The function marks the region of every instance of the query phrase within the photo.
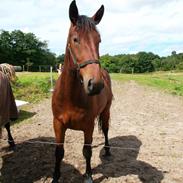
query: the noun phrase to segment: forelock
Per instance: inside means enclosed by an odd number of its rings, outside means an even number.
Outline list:
[[[97,31],[95,23],[96,22],[92,21],[94,20],[86,16],[82,15],[78,17],[77,23],[76,25],[78,30],[84,32],[92,31],[93,30]]]

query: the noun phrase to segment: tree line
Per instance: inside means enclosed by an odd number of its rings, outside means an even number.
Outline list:
[[[60,64],[58,63],[63,63],[64,59],[64,54],[57,56],[52,52],[48,48],[48,44],[46,41],[42,41],[38,38],[32,33],[25,33],[19,30],[15,30],[11,32],[2,30],[0,32],[0,63],[8,63],[14,65],[18,65],[26,67],[26,70],[29,70],[29,68],[35,68],[34,71],[39,71],[41,65],[42,66],[50,65],[53,66]],[[121,54],[112,56],[108,54],[101,56],[100,60],[102,67],[106,68],[109,72],[120,73],[118,72],[125,73],[141,73],[157,71],[179,70],[183,70],[183,53],[178,54],[173,50],[171,55],[166,57],[161,57],[158,55],[151,52],[140,52],[136,54]]]
[[[25,33],[19,30],[15,30],[11,32],[3,30],[1,30],[0,35],[0,63],[8,63],[14,65],[24,66],[28,69],[30,67],[35,67],[37,70],[39,65],[50,65],[54,66],[57,62],[57,58],[54,52],[53,54],[48,48],[48,45],[46,41],[42,41],[38,38],[32,33]]]
[[[125,73],[141,73],[157,71],[162,71],[179,70],[183,70],[183,53],[178,54],[174,51],[173,50],[171,55],[166,57],[161,57],[151,52],[140,52],[136,54],[123,54],[112,56],[108,54],[101,56],[101,60],[102,66],[108,70],[109,72],[120,73],[118,72]]]

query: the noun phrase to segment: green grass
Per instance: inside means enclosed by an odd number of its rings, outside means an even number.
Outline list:
[[[51,93],[50,91],[51,87],[50,77],[50,73],[28,72],[23,72],[21,73],[17,73],[18,79],[13,85],[13,89],[14,93],[16,99],[23,100],[27,101],[31,103],[35,103],[45,98],[50,97]],[[145,85],[152,87],[155,87],[164,91],[168,92],[172,94],[183,96],[183,73],[158,72],[160,73],[142,74],[111,74],[112,79],[122,81],[128,81],[133,80],[140,84]],[[54,83],[57,78],[58,78],[58,74],[57,73],[53,73]]]
[[[17,78],[16,82],[13,85],[13,91],[16,99],[23,100],[33,103],[35,103],[43,99],[44,98],[49,97],[51,94],[50,90],[51,88],[51,84],[50,73],[42,73],[36,72],[38,73],[25,72],[21,72],[23,73],[17,73],[18,80]],[[54,72],[53,77],[54,78],[53,81],[55,82],[56,78],[57,80],[58,74]]]
[[[15,99],[22,100],[26,101],[30,103],[36,103],[40,101],[45,98],[52,96],[51,95],[50,88],[51,90],[51,84],[50,73],[29,72],[28,72],[19,72],[21,73],[16,73],[17,77],[17,78],[16,82],[12,83],[13,92],[15,97]],[[19,118],[11,124],[16,125],[26,120],[29,124],[31,122],[31,118],[37,113],[33,112],[30,112],[32,105],[24,105],[26,106],[22,106],[19,112]],[[58,78],[58,74],[57,73],[53,73],[53,82],[54,84],[57,78]]]
[[[140,84],[148,86],[157,88],[169,93],[176,95],[183,96],[183,73],[179,73],[161,72],[154,72],[156,73],[146,74],[111,74],[112,79],[122,81],[128,81],[133,80]]]
[[[50,77],[50,73],[47,73],[24,72],[20,73],[17,73],[18,79],[13,85],[13,89],[14,93],[16,99],[23,100],[27,101],[31,103],[35,103],[40,101],[43,99],[51,96],[51,91],[50,93],[51,86]],[[183,73],[176,73],[160,72],[162,73],[140,74],[111,74],[112,79],[124,82],[129,82],[127,81],[133,80],[142,85],[146,85],[148,86],[157,88],[170,93],[173,94],[183,96]],[[26,119],[32,119],[30,118],[36,114],[32,112],[29,112],[30,106],[30,105],[27,106],[23,106],[20,111],[19,119],[14,122],[13,124],[18,124],[25,120]],[[53,73],[53,79],[54,83],[55,81],[58,77],[58,73]]]

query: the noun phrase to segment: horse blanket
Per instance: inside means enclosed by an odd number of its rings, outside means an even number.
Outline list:
[[[11,120],[14,120],[18,118],[18,112],[15,101],[14,97],[10,83],[9,79],[8,78],[5,74],[0,71],[0,128],[5,125],[5,124]]]

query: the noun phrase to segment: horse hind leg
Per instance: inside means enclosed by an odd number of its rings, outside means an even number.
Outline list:
[[[56,139],[56,143],[57,143],[55,151],[55,166],[54,170],[52,183],[58,183],[58,181],[60,177],[61,173],[60,172],[60,165],[62,160],[64,156],[64,143],[65,133],[66,129],[65,129],[60,121],[54,119],[54,128]]]
[[[110,113],[109,109],[106,109],[100,114],[99,119],[99,128],[101,128],[105,138],[105,147],[104,145],[105,152],[104,156],[109,156],[111,155],[110,150],[109,142],[108,137],[109,125]]]
[[[7,123],[6,123],[5,127],[7,131],[8,135],[8,142],[10,146],[10,148],[14,149],[15,147],[15,143],[13,138],[11,134],[10,126],[10,122],[9,122]]]

